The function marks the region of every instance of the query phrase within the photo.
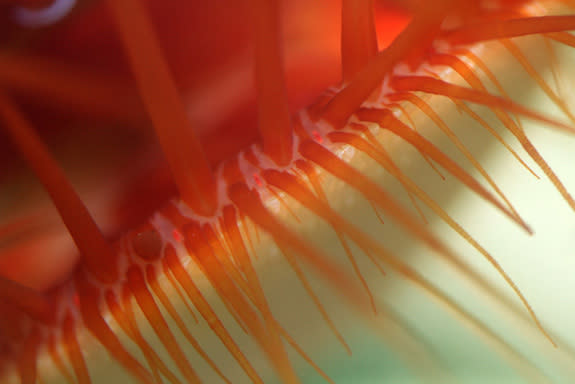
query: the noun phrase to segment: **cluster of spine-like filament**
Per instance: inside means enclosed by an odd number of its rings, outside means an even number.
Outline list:
[[[288,353],[292,348],[328,382],[332,381],[283,327],[272,311],[255,266],[249,225],[269,234],[331,330],[346,350],[348,345],[303,271],[305,265],[324,280],[378,333],[374,316],[386,317],[408,339],[418,339],[372,292],[359,267],[350,243],[359,248],[377,268],[397,274],[439,302],[482,337],[526,377],[543,380],[542,375],[529,361],[480,320],[459,306],[436,285],[331,206],[321,181],[326,173],[361,193],[372,205],[429,248],[494,301],[504,300],[493,286],[462,261],[418,218],[396,201],[389,192],[338,156],[344,148],[353,148],[367,156],[398,181],[418,211],[420,203],[431,210],[481,254],[494,267],[525,307],[507,307],[521,322],[531,321],[551,343],[561,343],[546,331],[528,301],[493,256],[402,170],[377,137],[380,130],[388,131],[413,147],[433,167],[440,167],[529,233],[530,229],[511,202],[423,95],[429,94],[447,97],[462,111],[490,131],[530,171],[521,158],[467,103],[485,105],[517,140],[574,210],[575,201],[526,135],[516,116],[533,119],[558,130],[575,133],[573,126],[555,120],[510,100],[476,51],[479,43],[498,39],[574,124],[575,117],[519,50],[511,38],[527,35],[541,35],[564,45],[575,46],[575,38],[566,31],[575,29],[575,16],[535,16],[522,14],[526,2],[500,0],[495,8],[484,5],[493,2],[444,0],[424,3],[389,47],[378,52],[373,0],[342,0],[342,44],[343,86],[322,96],[312,105],[290,118],[282,62],[279,0],[249,0],[253,18],[260,141],[212,169],[188,119],[183,104],[145,10],[139,0],[107,0],[137,84],[180,193],[142,225],[130,231],[114,244],[107,242],[68,181],[12,98],[0,89],[0,120],[17,148],[51,195],[82,256],[71,280],[42,294],[0,277],[1,318],[0,323],[0,375],[16,372],[23,384],[37,383],[37,357],[48,356],[66,380],[85,384],[91,382],[88,365],[77,333],[89,331],[118,363],[142,383],[199,383],[203,381],[182,346],[187,342],[225,383],[234,383],[196,339],[166,291],[176,292],[196,321],[204,321],[253,383],[265,382],[211,305],[192,275],[201,273],[235,321],[255,342],[279,378],[286,383],[301,382]],[[285,199],[292,199],[324,221],[334,231],[350,262],[346,268],[280,219],[268,205],[272,199],[289,212]],[[415,109],[430,118],[458,148],[484,181],[477,179],[406,122]],[[177,372],[151,347],[137,322],[136,304],[173,361]],[[141,352],[143,361],[135,357],[118,336],[120,330]],[[447,68],[460,76],[462,85],[449,82],[439,76]],[[186,340],[178,340],[163,315],[167,313]],[[501,94],[490,93],[483,78],[488,77]]]

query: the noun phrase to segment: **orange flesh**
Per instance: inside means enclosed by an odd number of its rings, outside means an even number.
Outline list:
[[[167,157],[170,168],[181,197],[196,213],[209,217],[215,212],[217,201],[214,177],[200,143],[186,115],[183,103],[161,52],[150,23],[142,7],[137,0],[120,1],[110,1],[109,6],[118,24],[118,28],[143,98],[149,112],[161,145]]]
[[[394,65],[414,54],[431,39],[437,31],[447,9],[453,1],[445,0],[426,7],[420,11],[389,47],[379,53],[375,59],[371,61],[358,73],[353,78],[351,84],[346,87],[328,104],[323,112],[322,117],[337,129],[343,127],[351,115],[370,95],[376,87],[391,70]]]
[[[28,8],[33,9],[37,8],[41,9],[45,7],[50,5],[53,1],[54,0],[0,0],[0,4],[4,4],[8,5],[25,7]]]
[[[375,24],[376,20],[374,16],[374,4],[373,0],[344,0],[342,3],[342,38],[341,42],[342,60],[342,82],[347,83],[364,67],[371,58],[377,54],[378,50],[377,34]]]
[[[34,48],[45,57],[60,55],[63,59],[39,59],[18,53],[1,61],[6,67],[6,86],[20,94],[28,95],[39,101],[47,99],[62,111],[78,110],[79,103],[84,106],[81,113],[97,113],[110,119],[129,122],[128,129],[146,117],[136,96],[137,92],[117,76],[95,75],[102,71],[92,67],[83,57],[74,53],[80,50],[70,42],[89,42],[95,39],[86,25],[97,25],[92,14],[106,21],[109,17],[98,8],[78,15],[78,26],[74,17],[62,32],[54,31],[56,37],[46,43],[52,52],[40,45]],[[336,32],[338,11],[337,4],[330,6],[318,5],[316,10],[305,10],[309,18],[302,19],[294,14],[304,4],[288,8],[286,14],[298,22],[288,22],[293,39],[287,41],[287,80],[291,86],[288,92],[292,111],[311,101],[315,94],[336,81],[339,75],[337,47],[339,43]],[[219,125],[201,127],[201,145],[205,148],[212,166],[220,162],[255,140],[255,113],[249,94],[254,92],[249,83],[249,69],[246,65],[248,76],[241,75],[246,71],[230,72],[242,90],[234,99],[229,99],[228,106],[211,103],[201,110],[210,113],[209,118],[222,118],[221,111],[230,109],[230,114]],[[158,158],[153,170],[142,169],[141,181],[135,180],[133,185],[126,185],[125,196],[111,207],[114,220],[121,220],[111,230],[118,233],[142,221],[176,192],[163,159]],[[38,254],[33,247],[21,245],[16,251],[21,255],[18,262],[10,262],[9,249],[1,254],[7,256],[0,261],[0,269],[4,268],[6,275],[35,287],[33,271],[39,269]],[[217,79],[221,71],[209,64],[205,66],[176,73],[179,83],[187,83],[186,75],[205,83],[207,79]],[[33,115],[36,128],[48,132],[75,129],[69,122],[54,127],[51,122],[39,124]],[[401,18],[396,11],[391,19],[393,25],[388,34],[380,34],[379,38],[384,44],[402,25]],[[211,50],[204,41],[201,46],[191,48],[201,57],[210,57],[210,50],[221,56],[221,47],[216,45]],[[60,281],[75,259],[61,262],[62,268],[52,272],[54,282]],[[98,57],[116,57],[106,53],[112,49],[98,43],[95,49],[104,50]],[[318,24],[312,19],[314,12],[334,15],[322,18],[323,22]],[[216,10],[226,20],[239,10]],[[180,52],[187,52],[179,47],[177,51],[181,57],[171,61],[190,63]],[[170,28],[169,17],[164,16],[160,31]],[[229,88],[213,93],[212,100],[221,99],[224,91],[229,92]],[[174,51],[166,47],[166,37],[162,36],[163,49],[172,57]],[[42,287],[51,286],[49,275],[43,275]],[[116,40],[106,36],[114,25],[110,25],[102,37],[106,42]],[[0,163],[0,169],[14,160],[9,157]],[[222,33],[214,35],[203,32],[219,42]],[[17,231],[6,223],[5,228],[13,234]],[[119,65],[103,63],[104,68],[113,68]],[[0,157],[12,154],[8,151],[0,150]],[[236,22],[227,22],[231,29],[238,27]],[[210,87],[193,92],[210,93]],[[240,44],[230,51],[232,54],[244,45]],[[192,15],[201,14],[201,10],[190,10]],[[193,60],[192,66],[196,66],[203,60]],[[310,51],[318,60],[309,60]],[[73,38],[60,37],[65,32]],[[50,81],[56,81],[65,87],[57,86]],[[159,14],[166,13],[165,9],[159,8]],[[116,95],[118,99],[109,98],[110,94]],[[26,244],[34,244],[33,237]],[[84,135],[80,129],[75,135]],[[210,8],[204,12],[215,12]],[[309,40],[310,35],[318,37]]]
[[[278,0],[251,0],[255,36],[255,79],[257,91],[258,109],[258,127],[263,144],[263,151],[279,165],[284,167],[291,162],[293,154],[293,137],[287,100],[282,49],[280,18],[280,4]]]
[[[108,243],[103,236],[84,205],[74,191],[71,185],[61,170],[51,157],[41,142],[34,133],[33,129],[7,97],[0,95],[0,114],[14,143],[29,165],[39,177],[41,181],[53,200],[68,230],[72,235],[79,250],[83,256],[83,260],[90,270],[101,282],[108,283],[115,281],[119,278],[116,261],[116,256]]]
[[[190,129],[182,102],[153,36],[146,36],[151,30],[135,1],[122,3],[136,8],[122,9],[118,2],[109,2],[117,13],[116,18],[128,21],[120,26],[137,80],[163,147],[168,154],[168,162],[181,197],[197,215],[209,217],[216,212],[218,204],[212,167],[204,153],[200,140]],[[250,293],[246,299],[235,284],[229,285],[227,274],[233,274],[233,268],[224,262],[220,264],[210,248],[218,245],[211,228],[188,223],[181,228],[185,245],[194,257],[230,311],[258,342],[285,382],[296,382],[297,378],[278,340],[281,333],[271,316],[260,322],[247,299],[258,302],[266,309],[255,287],[240,287]],[[418,48],[407,49],[410,44],[424,36],[425,31],[438,29],[440,13],[453,4],[446,0],[423,15],[417,14],[415,20],[391,46],[386,55],[380,54],[365,70],[358,71],[373,53],[374,37],[370,33],[364,40],[362,64],[353,63],[344,68],[344,75],[352,79],[351,84],[329,102],[322,117],[337,129],[360,107],[360,97],[365,100],[400,57],[418,58]],[[323,254],[301,240],[270,215],[261,203],[261,198],[243,182],[237,180],[237,169],[228,169],[229,188],[228,195],[241,214],[246,216],[274,237],[280,248],[291,248],[330,282],[335,283],[360,312],[366,312],[369,305],[346,273],[323,258]],[[449,251],[376,187],[326,149],[311,141],[303,141],[299,148],[302,155],[358,189],[414,234],[439,252],[448,255]],[[561,129],[571,131],[570,127],[508,101],[473,89],[466,89],[431,78],[411,76],[395,78],[391,84],[399,91],[419,90],[475,102],[534,118]],[[123,348],[96,308],[90,308],[89,301],[96,302],[102,295],[81,273],[77,272],[75,280],[81,296],[80,310],[88,328],[128,370],[143,382],[152,382],[151,374]],[[194,370],[189,364],[172,335],[161,325],[163,318],[146,285],[143,272],[134,266],[127,270],[127,284],[151,324],[159,326],[154,329],[188,382],[200,382]],[[85,269],[104,283],[119,281],[111,253],[102,236],[93,236],[82,245],[80,238],[100,232],[97,228],[86,229],[86,219],[68,225],[79,229],[74,238],[85,257],[81,261],[89,266]],[[291,162],[291,143],[281,139],[280,148],[266,139],[271,133],[260,126],[270,126],[273,118],[260,116],[259,121],[264,150],[279,166]],[[84,364],[74,334],[67,334],[68,354],[80,382],[87,382]],[[22,382],[33,382],[35,375],[30,356],[34,354],[34,337],[29,336],[30,349],[24,348],[21,370]],[[216,332],[255,383],[260,380],[220,326]],[[77,204],[63,212],[86,211],[71,194],[55,192],[58,208]],[[26,126],[7,101],[0,104],[0,111],[13,126]],[[211,316],[209,308],[189,281],[186,285],[191,299],[200,308],[203,316]],[[405,275],[452,307],[456,307],[407,270]],[[543,168],[572,207],[574,201],[549,169]],[[278,137],[293,136],[289,121],[282,119],[278,129]],[[103,266],[90,261],[90,247],[106,260]],[[116,314],[137,341],[136,332],[118,310]],[[276,70],[268,79],[282,78],[277,62],[269,65]],[[509,279],[538,325],[544,331],[527,302]],[[287,111],[287,102],[283,94],[276,101],[282,110]],[[67,185],[58,174],[59,182],[44,182],[49,185]],[[21,146],[34,141],[27,138],[16,140]],[[45,156],[32,164],[50,164]],[[157,358],[148,350],[146,358],[153,362]],[[159,252],[153,252],[145,258],[153,259],[159,256]],[[513,211],[508,213],[514,220],[521,221]],[[177,263],[174,259],[168,261],[168,252],[164,255],[166,263]],[[176,276],[178,267],[173,264],[169,267]],[[152,57],[152,65],[147,68],[146,57]],[[56,174],[42,170],[36,172],[41,175]],[[129,21],[125,14],[139,15]],[[270,48],[272,44],[263,41],[262,46]],[[262,30],[278,27],[273,23]],[[71,327],[72,320],[66,317],[66,323]],[[203,238],[204,243],[190,240]],[[36,146],[32,152],[42,153]]]

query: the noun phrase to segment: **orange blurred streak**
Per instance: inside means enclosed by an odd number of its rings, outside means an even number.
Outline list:
[[[149,7],[163,49],[189,113],[213,165],[230,156],[257,139],[255,91],[253,83],[252,42],[245,5],[237,1],[213,2],[179,0],[178,6],[166,7],[161,1],[143,0]],[[283,4],[284,42],[288,96],[291,111],[295,112],[309,104],[329,86],[338,84],[341,76],[340,59],[340,1],[285,0]],[[44,33],[36,32],[27,43],[26,52],[58,60],[112,77],[123,76],[131,78],[109,16],[99,1],[87,4],[72,17]],[[147,138],[148,127],[143,127],[141,145],[140,154],[125,165],[103,165],[103,169],[132,168],[115,198],[111,199],[105,213],[93,212],[97,216],[106,216],[103,232],[117,234],[143,220],[169,198],[173,196],[174,189],[156,145]],[[59,241],[66,234],[60,231],[50,233],[34,232],[25,242],[0,250],[0,274],[34,286],[47,287],[72,269],[74,258],[62,262],[61,270],[43,270],[59,254],[73,253],[73,249],[66,250]],[[81,136],[80,128],[101,130],[101,135],[110,135],[110,145],[119,143],[112,138],[122,126],[113,121],[85,122],[82,114],[59,112],[22,97],[20,101],[29,112],[37,128],[48,139],[56,133],[74,130],[75,136]],[[379,48],[385,48],[409,20],[405,13],[380,2],[375,9]],[[12,152],[0,147],[0,164],[15,165]],[[112,151],[122,151],[103,145],[100,152],[103,160]],[[57,141],[52,146],[55,151],[75,143]],[[10,182],[9,176],[14,170],[6,168],[1,182]],[[74,162],[80,167],[87,159],[78,159]],[[18,217],[14,212],[6,212],[12,216]]]

